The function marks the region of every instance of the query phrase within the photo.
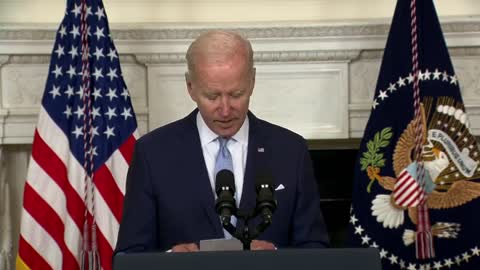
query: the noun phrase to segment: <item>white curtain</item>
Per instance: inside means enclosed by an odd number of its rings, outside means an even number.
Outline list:
[[[10,213],[10,201],[9,186],[6,180],[6,172],[5,164],[3,158],[2,147],[0,144],[0,270],[8,270],[13,269],[12,265],[13,261],[12,248],[13,250],[12,241],[12,224],[11,226],[12,219]]]

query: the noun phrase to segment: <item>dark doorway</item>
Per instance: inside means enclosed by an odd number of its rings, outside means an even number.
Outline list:
[[[321,206],[329,234],[332,247],[344,247],[347,235],[348,228],[349,214],[352,197],[352,191],[354,175],[354,169],[358,151],[357,149],[342,149],[338,150],[309,150],[312,160],[319,189],[321,200]]]

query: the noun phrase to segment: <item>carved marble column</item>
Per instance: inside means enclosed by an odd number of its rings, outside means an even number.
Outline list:
[[[11,209],[10,204],[11,204],[9,183],[6,180],[6,161],[4,160],[3,145],[0,144],[0,240],[0,269],[14,269],[11,268],[13,261],[13,251],[12,230],[13,222],[11,214]]]
[[[3,144],[4,132],[5,119],[8,113],[7,110],[4,109],[2,105],[3,104],[2,95],[0,95],[0,147]],[[0,55],[0,72],[1,70],[3,65],[8,62],[9,57],[7,56],[9,55]],[[2,87],[0,83],[0,94],[2,93]],[[0,161],[0,171],[2,170],[2,166]]]

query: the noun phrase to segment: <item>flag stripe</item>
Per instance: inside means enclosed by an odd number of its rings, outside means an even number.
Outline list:
[[[65,195],[61,188],[50,178],[36,162],[34,159],[31,159],[29,166],[29,175],[35,175],[36,177],[35,181],[27,181],[27,184],[54,210],[56,215],[63,218],[64,222],[64,236],[66,245],[72,254],[79,254],[81,245],[81,241],[82,235],[79,227],[67,212],[66,206],[67,204]],[[79,262],[79,258],[75,258],[78,264]],[[34,205],[34,207],[39,207],[38,205]]]
[[[34,146],[32,149],[32,157],[57,184],[63,191],[68,199],[66,201],[66,206],[70,215],[80,230],[83,228],[85,206],[82,199],[77,192],[71,185],[74,181],[68,181],[66,173],[67,172],[65,166],[59,158],[57,154],[51,151],[53,150],[48,146],[52,144],[46,144],[36,131],[34,138]]]
[[[405,206],[409,206],[418,204],[418,191],[415,189],[413,189],[401,202],[400,200],[400,205]]]
[[[116,219],[117,222],[120,222],[122,213],[121,211],[123,204],[123,193],[119,190],[114,178],[107,167],[103,165],[95,172],[94,177],[94,182],[96,187],[111,210]]]
[[[423,199],[424,193],[422,188],[418,184],[415,179],[411,176],[407,169],[404,169],[401,173],[395,185],[393,195],[396,204],[403,207],[413,207],[417,205]]]
[[[111,210],[100,193],[99,193],[98,189],[95,189],[95,202],[96,220],[98,227],[111,247],[113,248],[115,245],[117,237],[117,233],[119,228],[119,224],[116,219]]]
[[[410,181],[402,193],[400,194],[399,195],[397,199],[400,202],[404,202],[412,193],[412,192],[416,190],[417,186],[415,182],[416,181],[412,179],[412,181]]]
[[[402,202],[402,205],[409,207],[412,207],[417,205],[419,201],[419,193],[418,189],[414,189],[416,190],[412,190],[411,194]]]
[[[38,224],[28,211],[24,209],[22,215],[21,230],[23,239],[40,255],[51,268],[56,269],[62,269],[62,254],[60,249],[55,241],[45,230],[42,226]],[[28,266],[32,269],[37,269],[37,264],[42,263],[36,260],[32,264]],[[21,257],[24,261],[28,258],[25,257]]]
[[[400,192],[402,191],[406,184],[408,184],[408,180],[411,179],[411,178],[408,172],[405,170],[400,176],[395,185],[395,189],[394,187],[395,193]]]
[[[404,199],[404,195],[409,192],[412,188],[415,188],[415,180],[411,179],[411,181],[407,182],[406,183],[402,188],[401,190],[394,191],[394,196],[396,200],[400,200],[399,201]]]
[[[121,145],[119,149],[122,155],[128,164],[130,165],[133,154],[134,147],[136,140],[134,135],[132,133],[132,135],[128,137],[126,141]],[[133,132],[136,133],[136,132],[137,131]]]
[[[101,259],[100,261],[100,265],[103,270],[110,270],[112,269],[111,260],[112,262],[113,249],[110,244],[108,240],[105,237],[101,230],[97,229],[96,232],[97,247],[96,247],[99,254],[100,258],[110,258],[110,260]],[[90,211],[87,215],[88,224],[92,224],[93,220]]]
[[[20,261],[24,263],[28,268],[29,269],[41,269],[43,270],[52,269],[52,268],[39,253],[37,253],[36,249],[29,244],[23,237],[24,236],[20,235],[19,240],[19,256],[21,257]],[[22,267],[17,266],[17,270],[18,269]],[[18,261],[17,264],[19,263]]]
[[[105,164],[109,170],[113,177],[115,181],[113,183],[116,185],[120,192],[122,197],[125,193],[126,183],[126,176],[128,171],[129,163],[122,155],[121,151],[116,150],[118,151],[113,152],[112,156],[105,162]]]
[[[57,154],[57,157],[61,160],[63,164],[68,164],[68,159],[70,159],[70,154],[69,143],[67,138],[65,134],[60,128],[53,120],[43,106],[41,106],[39,114],[39,121],[37,127],[37,131],[42,139],[47,143],[49,148],[51,148],[53,152]]]
[[[43,227],[56,243],[60,249],[63,257],[62,269],[78,269],[79,267],[78,263],[72,253],[67,247],[63,236],[65,231],[64,225],[61,219],[48,203],[26,182],[24,193],[25,210],[29,212],[32,217]]]
[[[112,260],[113,250],[112,246],[110,246],[109,242],[101,232],[100,231],[97,235],[98,246],[100,255],[103,258],[111,258],[110,260],[101,260],[101,267],[105,270],[110,270],[112,269],[111,260]]]
[[[415,180],[411,179],[413,181],[407,181],[410,179],[404,179],[401,183],[400,181],[398,186],[396,185],[394,189],[394,195],[395,197],[399,197],[404,191],[405,189],[409,188],[409,185]]]

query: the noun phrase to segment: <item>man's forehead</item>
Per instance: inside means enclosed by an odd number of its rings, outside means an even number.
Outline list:
[[[246,62],[248,55],[246,51],[240,48],[237,50],[226,51],[224,50],[205,50],[197,51],[197,53],[193,55],[197,64],[208,65],[226,65],[233,62]]]
[[[244,47],[248,41],[240,35],[238,33],[222,31],[211,31],[203,34],[198,37],[192,44],[196,49],[210,49],[208,48],[217,49],[221,49],[225,50],[229,48]]]
[[[221,58],[209,57],[211,58],[205,57],[200,59],[196,62],[195,69],[196,72],[199,73],[215,74],[217,72],[230,72],[230,71],[234,72],[243,73],[249,70],[249,64],[248,60],[244,57],[236,55],[228,58],[227,57]]]

